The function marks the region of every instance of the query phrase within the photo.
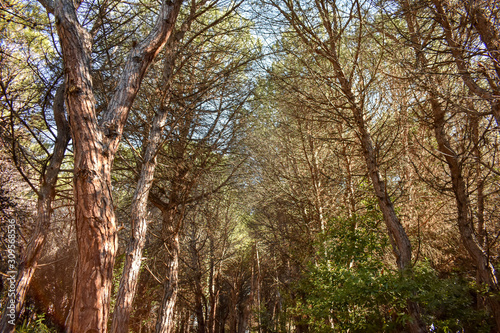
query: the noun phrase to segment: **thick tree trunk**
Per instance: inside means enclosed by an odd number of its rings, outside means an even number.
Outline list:
[[[75,146],[75,171],[74,190],[76,201],[76,225],[78,249],[78,262],[75,274],[74,296],[70,324],[70,332],[106,332],[112,284],[112,277],[117,245],[115,218],[112,201],[111,182],[111,161],[96,144],[91,144],[82,149]],[[92,152],[88,157],[84,152]]]
[[[114,152],[108,149],[109,142],[97,122],[90,70],[91,52],[91,43],[90,36],[77,22],[76,13],[72,2],[65,2],[55,5],[55,15],[64,57],[67,91],[66,102],[69,110],[74,148],[74,193],[78,256],[68,328],[69,332],[106,332],[112,283],[112,274],[117,245],[115,218],[112,201],[111,182],[111,168]]]
[[[38,194],[36,227],[27,247],[26,251],[19,265],[15,292],[16,296],[15,312],[14,316],[8,314],[11,312],[6,308],[3,313],[0,325],[0,332],[14,332],[15,327],[12,323],[12,319],[16,319],[24,305],[25,299],[33,276],[36,270],[50,226],[52,211],[52,203],[56,194],[55,189],[58,176],[70,138],[70,129],[64,114],[64,85],[61,85],[58,89],[55,96],[53,110],[57,128],[57,136],[55,142],[54,150],[43,178],[43,182]]]
[[[121,77],[104,113],[101,122],[97,121],[91,74],[92,35],[79,23],[76,11],[79,3],[69,0],[40,0],[49,13],[54,14],[63,56],[66,88],[66,103],[69,115],[75,155],[74,168],[74,189],[77,242],[79,251],[74,283],[73,302],[67,322],[69,332],[106,332],[111,291],[113,267],[117,248],[117,239],[111,187],[111,168],[128,114],[147,69],[166,42],[175,24],[182,0],[167,1],[163,2],[155,25],[150,34],[132,50],[125,64]]]
[[[431,105],[434,117],[434,130],[439,149],[446,161],[450,170],[453,190],[455,196],[458,216],[457,222],[462,241],[467,250],[477,266],[480,282],[485,283],[494,294],[498,293],[499,287],[494,266],[490,261],[487,253],[474,234],[472,219],[470,215],[470,204],[465,181],[462,172],[462,166],[456,153],[452,148],[445,130],[445,112],[437,100],[431,95]],[[488,298],[488,302],[491,308],[497,327],[500,328],[500,300],[494,295]]]

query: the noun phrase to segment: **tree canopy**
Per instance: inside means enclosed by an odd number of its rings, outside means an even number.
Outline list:
[[[496,1],[324,0],[187,0],[137,1],[9,0],[0,2],[0,296],[2,309],[1,332],[160,332],[164,333],[465,332],[496,332],[500,330],[499,240],[500,164],[500,10]]]

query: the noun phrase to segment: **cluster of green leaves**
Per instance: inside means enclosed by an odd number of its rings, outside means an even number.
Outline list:
[[[44,323],[45,319],[45,315],[43,314],[38,314],[37,316],[36,314],[36,319],[32,321],[30,320],[25,320],[22,325],[22,326],[17,328],[16,331],[18,333],[50,333],[55,332],[55,330],[48,328],[46,324]]]
[[[415,302],[421,307],[424,321],[431,332],[451,332],[462,331],[489,332],[490,328],[487,314],[475,309],[472,285],[467,281],[457,276],[440,278],[435,270],[425,262],[417,264],[411,272],[401,272],[387,265],[384,259],[389,245],[387,238],[379,228],[376,214],[369,214],[348,219],[331,221],[329,232],[323,234],[317,245],[318,260],[311,264],[310,270],[297,287],[306,296],[294,309],[311,327],[313,332],[395,332],[403,330],[410,317],[407,313],[408,302]]]

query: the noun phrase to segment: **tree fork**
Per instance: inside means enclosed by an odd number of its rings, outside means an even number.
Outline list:
[[[54,15],[63,56],[66,87],[66,103],[68,110],[75,153],[74,170],[74,188],[78,257],[74,285],[73,301],[67,323],[67,332],[106,332],[111,294],[113,268],[117,249],[117,236],[111,188],[111,168],[128,114],[147,69],[168,39],[175,25],[182,0],[163,1],[155,25],[148,36],[132,50],[127,59],[118,83],[100,122],[97,121],[91,74],[92,44],[91,35],[79,22],[74,1],[69,0],[39,0],[48,12]]]

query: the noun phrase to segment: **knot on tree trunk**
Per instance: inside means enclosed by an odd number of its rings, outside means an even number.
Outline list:
[[[113,123],[107,122],[106,121],[103,125],[103,132],[106,137],[111,138],[117,137],[119,135],[117,125]]]

